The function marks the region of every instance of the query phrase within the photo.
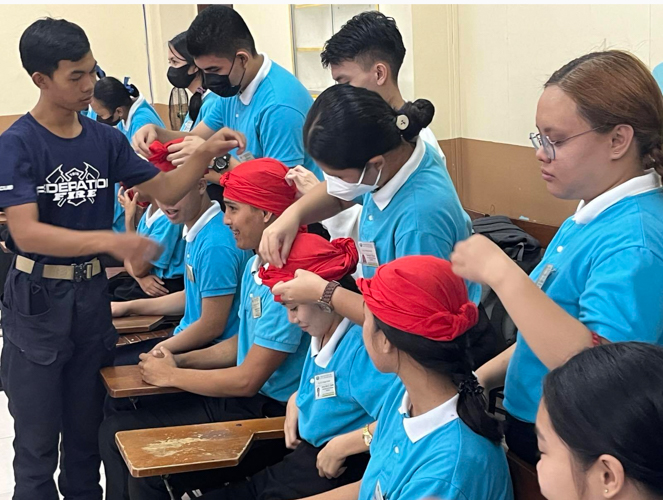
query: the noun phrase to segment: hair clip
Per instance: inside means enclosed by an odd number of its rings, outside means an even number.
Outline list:
[[[460,382],[458,388],[460,393],[474,394],[481,395],[484,391],[483,387],[479,385],[478,379],[473,375]]]
[[[407,115],[402,114],[397,116],[396,120],[396,124],[399,130],[403,131],[407,129],[409,125],[409,119]]]
[[[133,86],[129,84],[130,77],[126,76],[128,77],[124,77],[124,83],[123,81],[124,86],[127,91],[132,92],[132,88]]]

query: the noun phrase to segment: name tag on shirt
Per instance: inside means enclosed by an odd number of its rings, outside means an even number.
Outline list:
[[[360,261],[361,264],[366,266],[373,267],[377,267],[380,265],[378,259],[376,247],[374,242],[363,242],[359,241],[359,251],[361,256]]]
[[[542,289],[549,276],[551,275],[554,270],[554,268],[552,264],[547,264],[544,268],[536,281],[536,286],[540,289]]]
[[[240,162],[246,162],[251,161],[255,159],[254,155],[249,151],[245,151],[245,152],[238,156]]]
[[[334,372],[328,372],[330,373],[319,374],[314,377],[315,389],[315,398],[316,400],[329,398],[336,397],[336,393],[335,378]]]
[[[193,268],[188,264],[185,265],[187,278],[190,282],[195,283],[195,278]]]
[[[384,500],[383,494],[382,493],[381,486],[379,480],[378,480],[374,491],[373,493],[372,500]]]
[[[261,298],[260,296],[254,296],[252,297],[251,298],[251,303],[252,317],[255,319],[260,318],[262,315]]]

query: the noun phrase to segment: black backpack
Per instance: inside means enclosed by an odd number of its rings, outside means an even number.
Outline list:
[[[477,219],[473,221],[473,231],[490,239],[497,245],[528,274],[535,268],[542,258],[542,248],[540,242],[522,229],[511,222],[507,216],[490,216]],[[517,329],[494,291],[490,287],[483,285],[481,302],[495,331],[503,337],[508,347],[515,342]]]

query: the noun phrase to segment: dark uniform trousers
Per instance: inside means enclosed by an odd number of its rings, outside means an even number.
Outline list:
[[[171,498],[161,477],[142,478],[136,479],[131,477],[115,442],[115,435],[117,431],[175,426],[281,416],[285,415],[285,404],[260,394],[246,398],[222,398],[204,397],[189,393],[180,393],[158,396],[142,397],[137,400],[137,409],[116,408],[112,415],[105,419],[99,432],[99,441],[106,479],[106,499],[111,500]],[[220,487],[228,482],[242,480],[269,466],[280,462],[288,451],[282,439],[255,442],[249,452],[237,467],[198,472],[177,474],[170,477],[169,482],[175,492],[175,498],[179,499],[184,493],[197,489],[205,490]]]
[[[60,459],[59,489],[66,500],[100,500],[102,496],[99,473],[98,430],[103,417],[102,409],[105,392],[98,372],[102,367],[112,365],[117,335],[112,323],[105,272],[87,281],[76,282],[41,278],[42,266],[37,263],[31,276],[12,268],[8,274],[2,301],[2,315],[4,338],[1,361],[1,375],[9,403],[9,410],[14,420],[14,472],[16,485],[13,500],[58,500],[58,494],[53,477]]]

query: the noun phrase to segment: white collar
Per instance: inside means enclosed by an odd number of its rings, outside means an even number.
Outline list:
[[[315,358],[315,364],[322,368],[326,368],[328,365],[339,343],[344,337],[352,325],[351,321],[345,317],[340,323],[325,346],[320,349],[321,339],[316,337],[312,337],[310,345],[311,351],[311,357]]]
[[[202,95],[201,101],[203,101],[212,93],[208,88],[207,91],[206,89]]]
[[[411,156],[395,175],[383,186],[372,194],[373,201],[382,212],[387,207],[400,188],[406,183],[409,178],[419,166],[424,156],[426,150],[425,143],[421,137],[418,137],[415,148]]]
[[[661,187],[661,178],[654,169],[646,170],[644,175],[632,179],[602,194],[587,204],[582,199],[572,219],[578,224],[587,224],[592,221],[605,210],[627,197],[635,196]]]
[[[266,77],[271,69],[272,63],[268,56],[263,53],[259,53],[264,59],[261,67],[255,77],[239,96],[241,102],[248,107],[259,86]]]
[[[193,242],[197,235],[205,226],[211,219],[221,212],[220,204],[216,201],[212,201],[212,205],[206,210],[194,224],[190,229],[185,224],[183,231],[183,238],[185,238],[187,243]]]
[[[134,103],[133,103],[131,107],[126,121],[125,130],[129,130],[131,123],[131,121],[135,113],[140,106],[145,102],[145,98],[141,95],[140,94]]]
[[[256,284],[261,286],[263,283],[262,279],[259,276],[258,272],[261,266],[265,269],[267,269],[269,265],[268,263],[262,264],[259,256],[256,256],[253,261],[251,268],[251,273],[253,277]]]
[[[150,214],[151,209],[153,209],[155,205],[150,204],[146,211],[145,218],[145,223],[148,228],[152,228],[151,227],[156,220],[165,215],[161,209],[157,207],[157,210]]]
[[[458,418],[457,407],[459,399],[459,395],[457,394],[447,401],[439,406],[421,415],[414,417],[407,417],[411,403],[407,390],[403,395],[402,404],[398,411],[403,416],[403,425],[406,433],[411,442],[415,443],[450,422]]]

